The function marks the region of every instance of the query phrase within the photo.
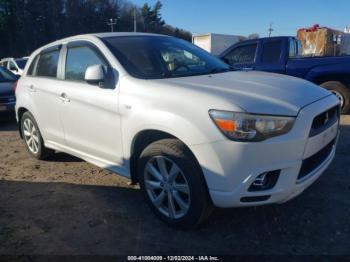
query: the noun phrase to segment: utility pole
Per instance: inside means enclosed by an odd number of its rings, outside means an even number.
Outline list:
[[[273,23],[270,23],[269,30],[268,28],[269,33],[269,37],[271,37],[271,35],[274,30],[272,27]]]
[[[136,5],[134,8],[134,32],[137,32],[137,27],[136,12]]]
[[[117,23],[117,19],[110,18],[109,21],[108,23],[107,21],[107,25],[111,26],[111,32],[114,32],[114,25],[118,24]]]

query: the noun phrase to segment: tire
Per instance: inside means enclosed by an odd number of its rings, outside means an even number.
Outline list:
[[[342,104],[341,107],[341,113],[344,114],[349,112],[350,108],[350,87],[348,87],[340,82],[336,81],[331,81],[323,83],[320,86],[332,92],[340,99]]]
[[[206,184],[200,167],[193,155],[183,143],[176,139],[163,139],[153,143],[146,147],[139,158],[138,171],[140,185],[147,202],[150,207],[157,217],[171,226],[179,228],[190,228],[197,227],[207,219],[212,212],[213,208]],[[161,170],[166,171],[164,176]],[[172,205],[168,204],[171,202],[172,198]],[[158,208],[155,204],[158,203]],[[171,206],[175,209],[170,208]],[[162,201],[157,200],[162,199]]]
[[[54,153],[54,151],[45,147],[44,142],[42,137],[38,126],[32,114],[28,112],[25,112],[22,117],[21,120],[21,133],[25,144],[27,149],[31,156],[35,157],[35,158],[40,160],[44,159],[50,155]]]

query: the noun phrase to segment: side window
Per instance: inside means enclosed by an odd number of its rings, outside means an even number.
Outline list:
[[[86,69],[90,66],[99,64],[107,66],[107,64],[95,51],[88,47],[84,46],[80,46],[78,47],[74,47],[68,48],[66,61],[65,76],[65,80],[80,81],[84,81]]]
[[[6,61],[3,62],[3,67],[7,68],[8,62]]]
[[[301,43],[298,39],[296,42],[297,46],[297,51],[296,55],[300,57],[301,55],[302,57],[302,48]]]
[[[301,45],[300,41],[299,41],[295,39],[290,39],[290,42],[289,57],[293,58],[294,57],[300,57],[301,55]]]
[[[232,66],[232,64],[241,63],[254,63],[255,61],[255,57],[257,46],[257,44],[250,44],[252,45],[248,45],[235,48],[235,49],[225,56],[225,60],[227,60]]]
[[[37,56],[33,59],[32,63],[31,63],[27,73],[27,75],[32,76],[34,75],[34,72],[35,66],[39,56]]]
[[[280,58],[282,43],[282,41],[272,41],[263,44],[262,58],[262,62],[265,63],[275,63],[279,62]]]
[[[295,57],[297,53],[296,48],[297,48],[296,43],[296,41],[292,39],[290,39],[289,44],[289,57]]]
[[[56,50],[41,54],[37,64],[36,72],[36,76],[49,77],[56,78],[57,76],[57,72],[59,56],[60,51],[59,50]]]

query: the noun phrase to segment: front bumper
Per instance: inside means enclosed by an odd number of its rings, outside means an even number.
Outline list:
[[[210,195],[215,206],[222,207],[228,207],[251,206],[275,203],[282,203],[298,195],[314,182],[326,169],[334,158],[339,129],[338,121],[316,136],[309,137],[311,126],[314,118],[319,114],[339,104],[339,102],[336,97],[332,95],[316,102],[302,109],[299,113],[292,130],[288,134],[263,141],[254,143],[236,142],[225,140],[212,143],[196,145],[190,147],[197,158],[202,168],[209,190]],[[262,191],[249,191],[248,188],[260,174],[274,170],[280,170],[280,174],[277,182],[273,188]],[[298,176],[304,159],[306,159],[316,154],[323,148],[332,142],[332,148],[325,158],[309,173],[301,179]],[[242,202],[245,197],[254,200],[249,202]]]

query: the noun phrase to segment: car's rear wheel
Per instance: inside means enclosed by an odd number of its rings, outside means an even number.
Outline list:
[[[204,178],[200,168],[195,159],[187,147],[177,139],[163,139],[149,145],[142,153],[139,160],[138,170],[140,184],[147,201],[152,210],[160,219],[173,226],[185,228],[190,228],[202,224],[212,211],[212,206]]]
[[[330,91],[337,96],[340,101],[341,107],[341,113],[344,113],[342,114],[349,112],[350,108],[350,87],[346,87],[345,85],[340,82],[336,81],[327,81],[329,82],[322,83],[321,86],[326,89]]]
[[[26,147],[29,153],[34,157],[38,159],[43,159],[45,158],[54,152],[53,150],[49,149],[44,146],[44,142],[42,137],[38,126],[34,118],[31,113],[27,112],[25,112],[22,117],[21,120],[21,128],[22,136],[24,140]]]

